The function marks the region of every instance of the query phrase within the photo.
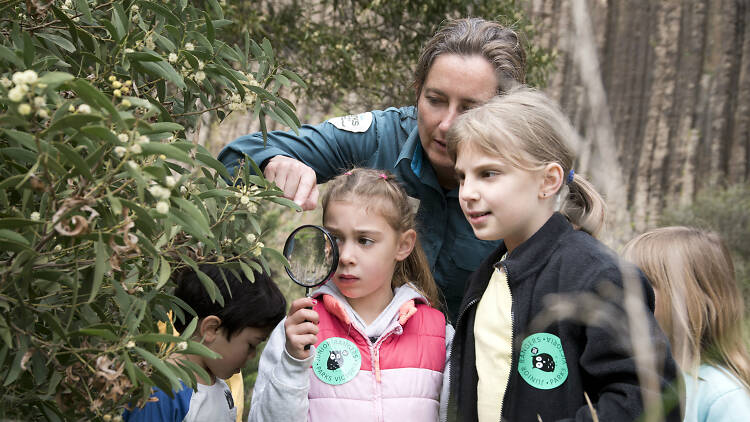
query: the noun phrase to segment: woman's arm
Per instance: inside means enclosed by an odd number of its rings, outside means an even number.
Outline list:
[[[408,128],[414,125],[410,108],[402,109],[390,108],[384,111],[375,111],[334,119],[315,125],[304,125],[299,129],[299,133],[278,131],[269,132],[265,144],[261,132],[243,136],[233,141],[220,152],[218,159],[232,172],[246,154],[264,171],[264,176],[284,190],[286,197],[295,201],[305,209],[313,209],[317,199],[317,183],[322,183],[339,174],[345,169],[355,166],[371,167],[387,162],[388,167],[393,165],[399,153],[400,141],[406,139]]]

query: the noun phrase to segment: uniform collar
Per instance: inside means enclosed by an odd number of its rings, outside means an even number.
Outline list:
[[[418,126],[415,125],[409,134],[394,164],[394,167],[398,166],[402,161],[407,161],[413,173],[416,177],[421,178],[423,173],[424,156],[418,131]]]
[[[417,125],[415,125],[404,144],[394,164],[394,168],[400,165],[409,167],[411,173],[425,185],[429,186],[439,192],[444,194],[444,191],[439,184],[436,174],[430,163],[425,155],[422,147]]]

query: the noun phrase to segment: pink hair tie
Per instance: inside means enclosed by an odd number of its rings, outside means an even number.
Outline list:
[[[350,171],[348,171],[343,174],[349,176],[352,175],[352,172]]]
[[[382,173],[378,176],[384,179],[382,180],[387,180],[387,175],[384,173]]]

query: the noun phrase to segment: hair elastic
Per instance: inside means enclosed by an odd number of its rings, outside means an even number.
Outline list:
[[[352,172],[350,171],[348,171],[343,174],[349,176],[352,175]]]
[[[379,176],[380,177],[384,180],[387,180],[387,175],[384,173],[380,173]]]
[[[569,172],[566,182],[568,184],[570,184],[574,179],[575,172],[574,169],[571,169]]]

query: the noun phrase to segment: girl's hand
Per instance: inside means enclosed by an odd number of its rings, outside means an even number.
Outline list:
[[[305,351],[305,346],[316,343],[319,330],[317,325],[319,320],[318,313],[311,309],[317,300],[310,298],[301,298],[294,301],[291,305],[288,316],[285,321],[284,325],[286,336],[286,349],[289,354],[296,359],[303,360],[309,357],[311,352],[309,349]]]

